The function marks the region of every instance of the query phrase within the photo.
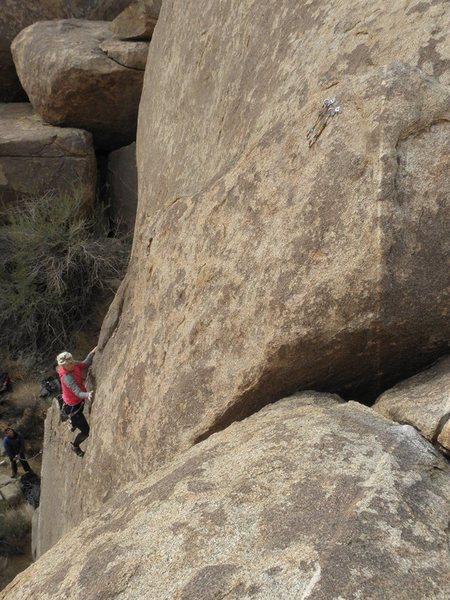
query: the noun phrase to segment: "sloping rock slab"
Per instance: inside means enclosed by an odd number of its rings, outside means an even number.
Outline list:
[[[141,597],[156,600],[211,600],[220,598],[297,599],[322,600],[339,598],[356,599],[410,600],[414,598],[446,600],[450,592],[448,576],[450,566],[446,530],[449,518],[450,470],[444,459],[411,427],[394,424],[356,403],[338,404],[333,397],[307,393],[284,400],[196,446],[167,467],[139,483],[123,490],[97,514],[83,522],[5,589],[0,598],[10,600],[60,600],[67,598],[134,600]]]
[[[92,202],[95,195],[96,163],[91,134],[77,129],[55,127],[42,122],[41,118],[34,113],[30,104],[19,103],[17,104],[0,104],[0,204],[4,205],[14,202],[23,195],[39,195],[43,193],[53,193],[77,190],[87,201]]]
[[[399,3],[280,0],[276,5],[270,0],[200,0],[188,3],[164,1],[151,44],[140,111],[138,144],[139,206],[129,272],[106,319],[94,364],[96,392],[86,456],[58,488],[49,469],[47,480],[62,519],[74,523],[107,498],[117,486],[143,476],[214,431],[301,387],[305,389],[369,391],[375,399],[383,389],[416,372],[443,352],[450,334],[446,310],[448,216],[449,70],[444,48],[450,3],[420,3],[407,7]],[[342,107],[310,149],[306,137],[326,96],[335,96]],[[50,446],[53,464],[65,464]]]
[[[161,0],[138,0],[140,1],[134,2],[115,18],[112,24],[112,29],[115,35],[120,39],[125,40],[129,39],[142,40],[150,40],[154,29],[158,19],[161,6]]]
[[[95,364],[97,388],[94,412],[97,443],[91,460],[103,465],[102,472],[120,480],[130,479],[158,465],[204,436],[253,411],[256,407],[302,388],[367,391],[375,398],[384,388],[413,373],[445,351],[450,335],[447,256],[450,180],[447,158],[450,146],[450,87],[438,83],[439,59],[422,70],[409,65],[383,65],[397,58],[425,67],[418,58],[421,46],[438,40],[450,5],[407,14],[393,3],[381,14],[372,2],[305,5],[294,0],[284,0],[274,21],[273,3],[244,1],[232,7],[225,1],[202,0],[188,9],[176,3],[164,3],[153,36],[140,112],[138,142],[139,204],[133,252],[127,277],[104,325]],[[310,149],[306,137],[326,96],[334,96],[341,109]],[[136,460],[109,457],[125,442]],[[408,23],[406,39],[397,34]]]
[[[143,42],[123,42],[123,52],[118,47],[119,41],[115,41],[111,57],[109,51],[102,50],[102,46],[113,38],[109,23],[70,19],[68,20],[36,23],[23,31],[16,37],[12,45],[13,55],[19,77],[36,112],[48,123],[86,129],[94,134],[95,145],[102,148],[111,149],[122,146],[134,141],[136,133],[137,112],[142,88],[144,68],[142,59],[136,64],[128,66],[133,45],[138,44],[137,54],[141,57]]]
[[[10,50],[11,42],[21,30],[38,21],[65,18],[113,19],[123,9],[129,4],[130,0],[1,0],[0,21],[0,102],[16,101],[23,96],[23,92],[18,79]]]
[[[151,220],[142,208],[135,232],[133,255],[128,275],[104,323],[95,364],[97,391],[94,409],[96,438],[103,441],[94,450],[92,460],[103,465],[102,472],[116,473],[118,480],[149,469],[258,407],[301,388],[337,390],[347,386],[374,391],[445,350],[449,338],[447,253],[450,177],[446,158],[450,147],[450,89],[424,76],[419,70],[397,65],[361,78],[353,78],[335,88],[343,110],[328,126],[319,142],[309,150],[304,134],[315,117],[320,98],[310,101],[295,117],[272,124],[258,142],[197,195],[174,197],[171,205]],[[136,449],[136,461],[116,459],[111,466],[109,457],[124,440]],[[140,180],[140,193],[146,194],[145,184]],[[418,228],[419,218],[428,226]]]
[[[424,437],[433,442],[437,440],[443,426],[450,416],[450,355],[440,360],[436,365],[421,373],[399,384],[382,394],[374,406],[375,410],[386,417],[402,423],[410,424],[417,428]],[[445,433],[439,442],[446,439]],[[450,445],[446,448],[450,450]]]

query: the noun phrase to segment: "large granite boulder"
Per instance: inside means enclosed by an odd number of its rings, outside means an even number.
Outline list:
[[[157,473],[121,491],[99,511],[71,532],[8,586],[0,596],[4,600],[59,600],[73,598],[214,600],[220,598],[295,599],[322,600],[329,599],[446,600],[450,595],[447,531],[449,517],[450,467],[412,427],[396,425],[357,403],[340,404],[331,396],[307,393],[281,401],[199,444]]]
[[[108,157],[107,172],[108,196],[111,209],[111,216],[115,227],[124,233],[129,233],[133,231],[135,222],[137,203],[137,178],[136,155],[136,144],[134,143],[110,153]]]
[[[297,389],[344,390],[348,394],[379,393],[443,353],[449,336],[447,284],[448,196],[449,192],[450,92],[446,59],[440,45],[449,16],[450,4],[402,6],[397,4],[305,2],[282,0],[274,13],[273,2],[201,0],[195,3],[164,2],[153,36],[139,117],[138,145],[139,201],[132,255],[128,273],[104,323],[93,370],[96,397],[91,416],[92,432],[82,464],[75,462],[61,482],[52,476],[65,459],[49,448],[49,461],[56,467],[47,476],[54,504],[71,525],[102,503],[117,486],[143,476],[214,432]],[[309,148],[306,137],[326,96],[334,96],[342,111],[331,119],[315,144]]]
[[[129,39],[136,40],[150,40],[151,38],[159,16],[162,0],[139,0],[129,5],[126,9],[115,18],[112,24],[112,30],[119,39],[125,40]]]
[[[12,52],[20,80],[36,112],[50,124],[84,128],[93,133],[95,145],[103,149],[113,149],[134,141],[136,134],[137,113],[141,92],[148,46],[147,42],[122,42],[114,40],[109,22],[70,19],[57,21],[39,22],[23,30],[15,39],[12,45]]]
[[[15,101],[22,98],[24,94],[17,77],[10,49],[11,42],[21,30],[38,21],[63,18],[113,19],[129,4],[130,0],[1,0],[0,21],[0,102]]]
[[[446,199],[450,191],[450,177],[446,158],[450,149],[450,91],[414,68],[396,65],[361,77],[345,78],[334,90],[343,111],[330,122],[316,145],[309,149],[304,136],[322,99],[318,94],[297,112],[271,123],[259,140],[195,195],[174,194],[171,204],[155,215],[153,203],[167,192],[162,179],[148,180],[155,140],[151,135],[146,148],[141,134],[138,155],[140,205],[130,271],[104,324],[96,366],[98,434],[103,444],[95,449],[93,461],[107,461],[113,449],[127,436],[136,450],[135,473],[162,462],[216,430],[297,388],[310,388],[375,393],[445,350],[450,333],[446,309],[448,305],[447,234],[449,226]],[[125,462],[117,470],[118,478],[131,470]],[[195,164],[195,142],[185,163]],[[145,123],[145,100],[140,121]]]
[[[450,356],[444,358],[431,368],[401,383],[382,394],[375,404],[374,409],[386,417],[402,423],[407,423],[417,428],[423,436],[434,443],[438,440],[442,430],[450,416]],[[445,434],[438,441],[450,452],[450,441]]]
[[[77,129],[55,127],[42,122],[41,118],[34,113],[30,104],[22,103],[0,104],[0,206],[9,205],[24,196],[36,195],[77,190],[89,202],[93,201],[95,193],[96,171],[96,163],[91,134]]]

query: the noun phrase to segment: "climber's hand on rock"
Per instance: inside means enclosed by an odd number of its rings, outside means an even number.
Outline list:
[[[92,391],[91,390],[88,394],[88,400],[91,401],[92,401],[94,396],[94,392]]]

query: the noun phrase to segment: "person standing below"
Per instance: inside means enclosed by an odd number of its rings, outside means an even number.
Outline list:
[[[11,463],[12,478],[17,476],[18,464],[19,460],[25,472],[31,472],[32,470],[25,456],[24,439],[21,433],[16,431],[8,426],[4,432],[3,445],[6,453]]]
[[[84,382],[87,369],[91,366],[96,347],[87,356],[84,361],[76,362],[73,358],[72,354],[66,351],[61,353],[57,356],[57,371],[60,378],[62,390],[63,404],[62,411],[70,418],[72,426],[80,431],[71,444],[72,450],[80,457],[84,457],[84,451],[80,448],[80,444],[88,438],[90,429],[83,412],[85,399],[91,400],[93,396],[93,391],[87,392]]]

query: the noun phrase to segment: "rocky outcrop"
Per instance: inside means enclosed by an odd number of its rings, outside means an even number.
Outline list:
[[[407,423],[417,428],[423,436],[432,442],[436,442],[445,424],[450,417],[450,356],[440,360],[438,364],[419,374],[401,383],[384,393],[377,401],[374,407],[375,410],[386,417],[402,423]],[[450,452],[450,441],[444,433],[439,442]]]
[[[15,506],[21,502],[23,498],[20,486],[19,481],[12,478],[8,476],[0,474],[0,510],[5,510],[9,507]]]
[[[85,129],[93,133],[95,144],[100,148],[113,149],[134,141],[136,133],[137,112],[141,93],[147,50],[146,42],[121,42],[114,39],[108,22],[69,20],[36,23],[21,32],[13,41],[12,50],[19,77],[36,112],[48,123]]]
[[[44,449],[41,476],[41,492],[40,505],[33,518],[33,538],[32,542],[33,554],[37,558],[56,543],[63,533],[69,531],[73,524],[72,520],[67,518],[62,511],[55,511],[55,490],[66,497],[69,504],[73,495],[73,491],[77,485],[83,485],[83,472],[78,468],[80,460],[70,449],[70,444],[74,436],[67,421],[61,423],[59,406],[55,398],[47,413],[45,424]]]
[[[108,196],[111,209],[111,216],[115,227],[117,227],[123,232],[132,232],[134,228],[137,205],[137,178],[136,155],[136,143],[119,149],[109,154],[107,170]]]
[[[340,404],[331,396],[308,393],[284,400],[210,438],[153,475],[119,492],[102,510],[76,528],[0,594],[6,600],[89,598],[212,600],[218,598],[299,598],[323,600],[328,598],[402,600],[414,598],[445,600],[450,592],[448,579],[449,563],[446,532],[449,516],[450,470],[444,459],[411,427],[394,424],[356,403]]]
[[[162,0],[138,0],[140,1],[134,2],[115,18],[112,24],[112,30],[119,39],[125,40],[129,39],[138,40],[150,40],[159,16]]]
[[[206,437],[297,389],[344,390],[351,395],[369,391],[373,396],[443,353],[449,336],[446,257],[448,233],[446,201],[450,183],[446,158],[450,141],[450,95],[445,59],[439,48],[450,6],[417,4],[406,10],[396,4],[303,2],[282,0],[275,15],[271,2],[201,0],[195,4],[164,3],[152,39],[139,118],[138,146],[139,206],[130,268],[103,326],[93,370],[96,396],[91,416],[92,431],[85,456],[60,485],[52,485],[52,505],[62,511],[70,526],[106,500],[118,485],[143,476]],[[342,111],[330,120],[315,144],[309,148],[306,137],[326,96],[334,96]],[[69,478],[80,483],[69,498],[64,492]],[[53,455],[52,461],[63,466],[66,456]]]
[[[88,201],[92,202],[95,194],[96,164],[91,134],[77,129],[56,127],[46,124],[34,113],[30,104],[19,103],[15,104],[0,104],[0,205],[7,205],[16,201],[22,196],[39,195],[45,193],[55,193],[75,190]]]
[[[146,42],[123,43],[122,41],[113,39],[108,39],[100,45],[100,49],[112,60],[125,67],[132,69],[136,69],[144,71],[146,65],[149,46]]]
[[[6,0],[2,0],[0,14],[0,102],[16,101],[22,97],[23,93],[15,69],[10,50],[11,43],[15,36],[23,29],[37,21],[71,17],[97,19],[112,19],[129,4],[130,0]]]

